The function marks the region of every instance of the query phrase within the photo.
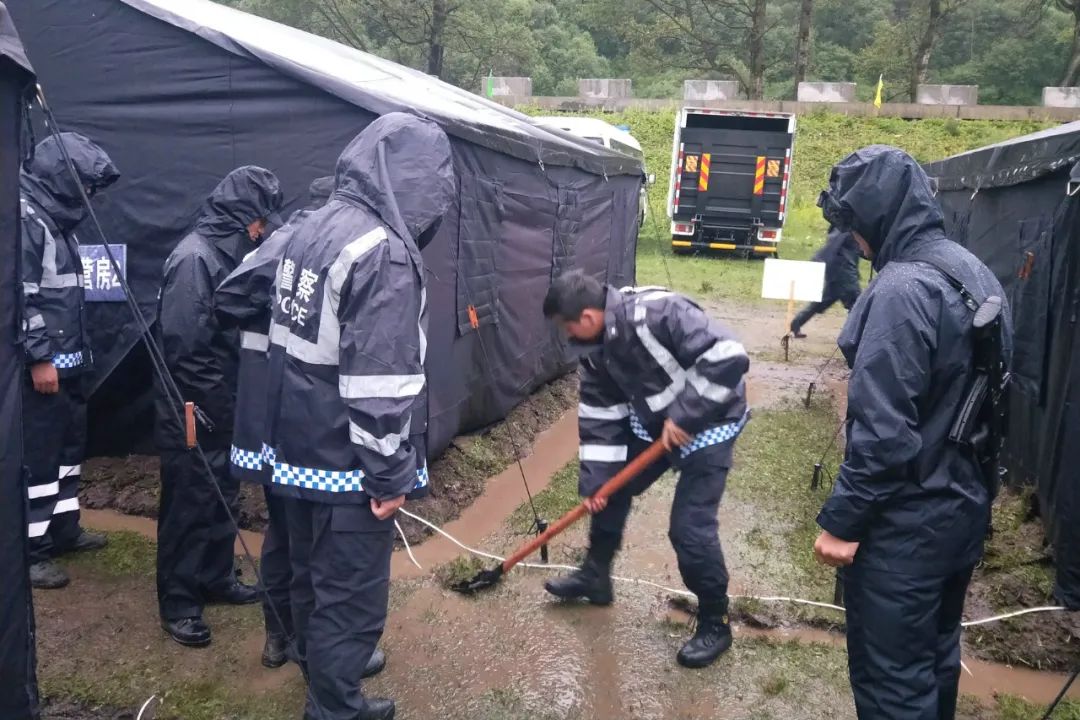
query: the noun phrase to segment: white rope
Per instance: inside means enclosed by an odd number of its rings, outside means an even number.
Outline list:
[[[141,707],[137,716],[136,720],[142,720],[144,714],[147,708],[157,697],[156,695],[152,695],[151,697],[147,699]]]
[[[763,602],[780,602],[818,607],[846,613],[846,608],[833,604],[792,597],[776,596],[732,595],[730,599],[742,599]],[[446,538],[460,548],[474,555],[503,563],[505,558],[473,548],[462,543],[438,526],[402,508],[401,513],[421,523]],[[992,623],[1024,615],[1036,613],[1065,611],[1068,609],[1060,606],[1047,606],[1023,609],[982,619],[961,623],[963,628]],[[671,594],[694,598],[694,594],[685,590],[667,587],[648,580],[616,576],[612,576],[612,580],[648,586]],[[579,568],[567,565],[530,563],[522,562],[516,566],[532,569],[573,571]],[[406,540],[406,548],[416,567],[421,567],[412,555]]]
[[[1047,612],[1066,611],[1067,608],[1059,606],[1047,606],[1041,607],[1024,609],[983,619],[972,621],[962,623],[962,627],[970,627],[994,622],[1024,615],[1035,613]]]
[[[405,548],[410,559],[417,568],[422,570],[422,567],[416,559],[413,553],[403,530],[397,520],[395,519],[394,523],[404,544]]]

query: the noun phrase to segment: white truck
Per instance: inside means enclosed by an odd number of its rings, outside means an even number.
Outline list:
[[[796,120],[793,114],[694,108],[683,108],[676,118],[672,152],[672,167],[668,197],[668,215],[671,221],[672,249],[677,254],[737,253],[754,257],[777,257],[786,213],[791,173]]]

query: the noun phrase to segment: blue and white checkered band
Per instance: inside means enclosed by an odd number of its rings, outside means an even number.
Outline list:
[[[230,460],[232,464],[238,468],[255,471],[261,470],[263,466],[263,456],[261,451],[252,451],[239,448],[233,445],[230,451]]]
[[[733,440],[740,434],[748,419],[749,415],[747,412],[739,421],[707,429],[698,434],[690,444],[680,449],[680,457],[684,458],[701,449]],[[652,443],[653,439],[644,427],[636,413],[631,412],[630,417],[631,430],[635,436],[644,441]]]
[[[52,360],[52,364],[58,369],[69,369],[79,367],[83,365],[83,351],[71,353],[59,353],[55,354]]]
[[[329,492],[358,492],[363,490],[362,483],[365,474],[361,470],[345,471],[336,471],[302,467],[276,461],[276,450],[264,444],[261,456],[262,461],[273,466],[272,482],[277,484],[298,487],[305,489]],[[417,471],[417,480],[414,486],[414,491],[428,486],[430,479],[427,463]]]

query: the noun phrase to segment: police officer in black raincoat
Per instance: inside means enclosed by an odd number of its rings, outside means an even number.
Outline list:
[[[98,549],[106,544],[105,536],[83,530],[79,524],[78,490],[86,436],[86,376],[93,365],[84,304],[84,271],[74,230],[87,214],[78,185],[90,196],[114,183],[119,175],[105,151],[81,134],[67,132],[42,140],[20,181],[20,218],[22,233],[23,335],[28,371],[23,394],[24,447],[29,509],[30,579],[35,588],[56,588],[68,585],[69,577],[51,558],[67,551]],[[69,155],[78,178],[71,176],[59,142]]]
[[[239,480],[263,485],[268,514],[260,561],[260,575],[264,587],[263,604],[266,638],[261,663],[268,668],[279,668],[286,662],[288,645],[294,634],[290,593],[292,574],[290,565],[287,520],[287,498],[269,491],[273,465],[262,450],[268,437],[267,415],[269,400],[266,384],[269,361],[268,353],[275,275],[293,234],[307,216],[324,205],[335,188],[335,177],[328,176],[315,179],[309,187],[310,205],[292,214],[287,222],[244,259],[215,292],[214,309],[221,328],[238,328],[241,335],[235,419],[230,459],[231,472]],[[362,676],[371,677],[385,667],[385,655],[377,649]]]
[[[268,390],[272,402],[269,456],[273,462],[272,492],[286,496],[293,578],[291,601],[300,662],[306,666],[310,684],[305,717],[311,720],[386,720],[395,716],[393,701],[364,697],[359,682],[382,634],[386,617],[395,512],[410,494],[427,488],[427,469],[422,448],[415,443],[426,427],[424,358],[426,350],[424,266],[420,254],[457,195],[449,139],[435,123],[402,113],[390,113],[375,120],[343,150],[336,167],[336,188],[328,203],[298,226],[278,268],[272,325]]]
[[[274,275],[293,233],[305,217],[325,203],[333,189],[333,176],[316,178],[309,187],[310,206],[292,214],[286,224],[277,230],[242,262],[217,289],[214,298],[215,315],[222,329],[238,329],[240,333],[239,365],[232,444],[230,451],[230,470],[236,479],[263,485],[267,507],[268,521],[264,533],[260,563],[260,573],[264,589],[263,604],[266,638],[262,659],[263,666],[275,668],[285,664],[288,639],[293,633],[289,597],[290,573],[284,499],[269,492],[271,466],[263,457],[263,445],[267,437],[266,417],[268,400],[265,386],[267,369]]]
[[[733,458],[734,443],[748,418],[744,376],[750,364],[746,351],[726,327],[711,318],[690,299],[659,287],[613,289],[578,270],[557,277],[544,300],[544,314],[560,323],[572,340],[585,346],[580,370],[579,439],[579,491],[592,515],[588,552],[580,569],[544,584],[548,592],[563,599],[586,598],[593,604],[606,605],[613,601],[611,570],[634,499],[672,467],[680,473],[671,510],[669,534],[683,580],[699,601],[697,632],[677,653],[677,661],[685,667],[700,668],[712,663],[731,646],[732,638],[728,617],[728,575],[718,534],[718,511]],[[662,439],[671,455],[643,472],[627,487],[601,502],[589,497],[656,439]]]
[[[815,315],[823,314],[838,301],[849,312],[858,299],[860,293],[859,262],[859,249],[850,232],[842,232],[833,227],[829,229],[826,244],[813,256],[812,261],[826,263],[825,284],[821,301],[809,303],[793,319],[790,330],[793,337],[801,339],[806,337],[801,328]]]
[[[196,452],[188,448],[183,406],[172,401],[163,388],[157,387],[157,442],[161,455],[162,490],[159,509],[157,578],[159,607],[163,628],[180,644],[200,647],[211,642],[210,630],[201,617],[205,603],[247,604],[257,601],[256,589],[238,582],[234,567],[235,529],[219,499],[215,482],[237,518],[239,483],[230,475],[229,464],[239,345],[237,333],[220,328],[212,311],[213,292],[260,239],[269,221],[280,224],[276,215],[283,202],[278,180],[268,169],[247,165],[230,172],[210,194],[192,231],[182,240],[166,261],[158,309],[158,341],[169,371],[185,401],[196,404],[196,438],[210,464],[210,476]]]
[[[973,309],[991,297],[1005,298],[999,282],[978,259],[946,236],[942,214],[925,173],[911,157],[898,149],[876,145],[856,152],[837,165],[821,201],[826,220],[851,233],[879,273],[849,315],[838,342],[851,370],[848,391],[846,454],[832,494],[817,517],[823,530],[814,547],[820,561],[843,569],[850,676],[859,719],[932,720],[954,717],[960,670],[960,626],[966,590],[981,553],[989,522],[992,480],[985,478],[969,449],[949,439],[950,429],[975,376]],[[1001,340],[1006,361],[1011,337],[1006,308]]]

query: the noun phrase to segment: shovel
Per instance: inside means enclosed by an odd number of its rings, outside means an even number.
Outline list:
[[[471,594],[496,585],[507,572],[549,541],[588,513],[584,501],[550,525],[547,530],[523,545],[499,565],[491,569],[481,571],[472,579],[455,584],[451,589],[464,594]],[[606,499],[624,487],[640,473],[665,455],[665,450],[661,441],[656,441],[631,461],[598,489],[591,499]]]

